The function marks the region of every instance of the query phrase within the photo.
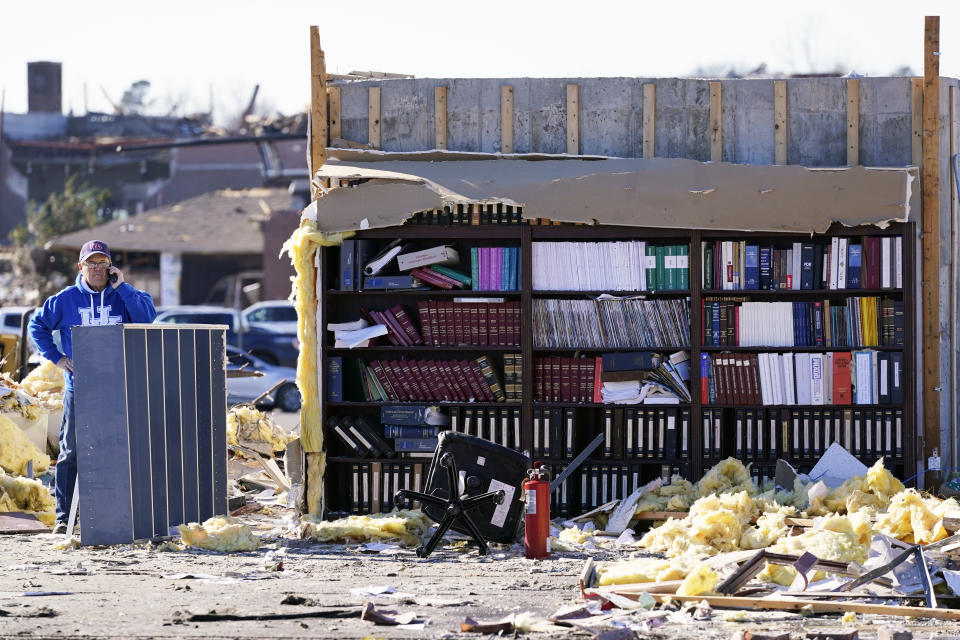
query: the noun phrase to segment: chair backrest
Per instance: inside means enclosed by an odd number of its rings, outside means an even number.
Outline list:
[[[444,431],[439,434],[439,441],[425,481],[424,493],[447,499],[449,494],[447,470],[438,463],[445,453],[453,455],[460,478],[460,495],[470,496],[501,489],[506,493],[502,505],[485,504],[472,509],[468,512],[485,539],[502,543],[509,543],[515,540],[524,510],[522,487],[527,471],[531,466],[530,459],[518,452],[481,438],[451,431]],[[438,506],[424,505],[423,510],[433,520],[438,521],[443,518],[444,510]],[[455,523],[451,528],[462,533],[471,533],[463,527]]]

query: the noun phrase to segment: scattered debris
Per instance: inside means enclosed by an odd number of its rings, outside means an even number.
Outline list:
[[[260,537],[253,533],[248,525],[232,517],[217,516],[207,519],[203,524],[191,523],[178,526],[184,545],[222,552],[253,551],[259,549]]]
[[[393,611],[384,610],[378,611],[372,602],[368,601],[364,603],[361,615],[361,620],[371,621],[376,625],[387,626],[408,625],[417,622],[417,614],[410,612],[398,615]]]
[[[418,545],[426,532],[430,527],[430,523],[423,511],[418,510],[394,510],[393,512],[367,515],[355,515],[333,521],[325,521],[309,514],[301,517],[303,525],[300,537],[322,542],[355,543],[373,541],[394,540],[407,545]]]

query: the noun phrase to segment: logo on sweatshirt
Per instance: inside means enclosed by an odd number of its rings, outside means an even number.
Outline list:
[[[122,322],[122,316],[118,315],[108,315],[112,308],[110,305],[98,306],[97,309],[98,315],[94,316],[93,312],[93,308],[82,308],[78,309],[81,321],[81,325],[86,326],[102,326],[118,324]]]

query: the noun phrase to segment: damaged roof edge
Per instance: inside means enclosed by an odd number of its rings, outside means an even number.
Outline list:
[[[348,188],[333,188],[310,206],[310,217],[316,216],[319,230],[331,232],[395,226],[416,212],[440,208],[451,204],[500,202],[523,205],[524,219],[545,218],[557,221],[628,226],[809,233],[826,231],[835,221],[850,226],[869,224],[883,227],[892,222],[907,222],[916,203],[917,168],[817,168],[700,162],[686,159],[554,159],[538,156],[534,163],[518,156],[488,160],[453,160],[443,153],[445,160],[386,159],[392,154],[378,154],[385,159],[347,166],[334,160],[320,168],[316,178],[363,182]]]

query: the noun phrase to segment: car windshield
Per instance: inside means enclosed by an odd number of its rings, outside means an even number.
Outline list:
[[[232,315],[228,313],[172,313],[162,318],[159,322],[179,324],[223,324],[233,328]]]
[[[263,307],[253,310],[248,316],[248,320],[255,322],[297,322],[296,310],[291,306],[276,306],[274,307]]]

